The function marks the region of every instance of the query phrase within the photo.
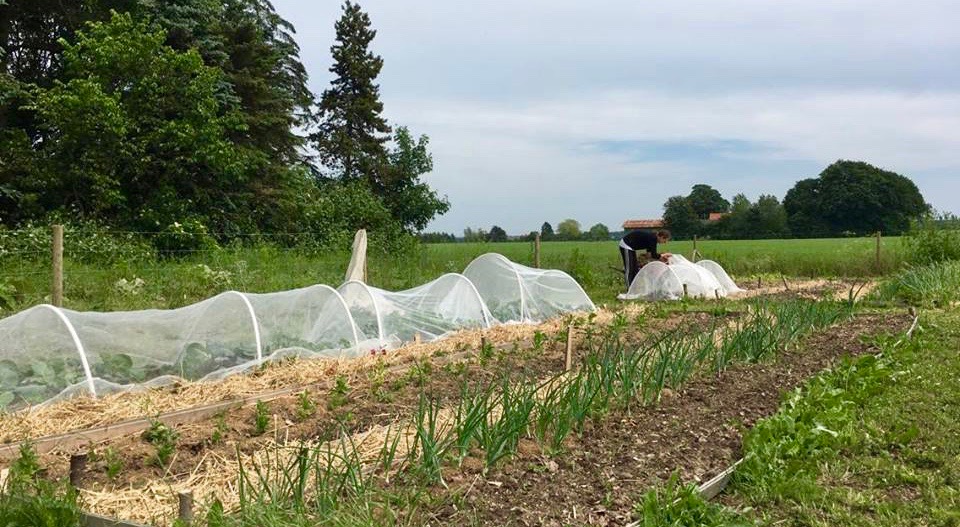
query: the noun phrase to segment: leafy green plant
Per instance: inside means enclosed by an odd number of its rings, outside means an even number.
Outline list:
[[[337,375],[334,387],[332,388],[329,396],[327,405],[329,410],[333,411],[345,405],[349,402],[349,397],[350,389],[345,375]]]
[[[316,403],[313,402],[308,391],[306,389],[298,395],[297,414],[297,418],[299,421],[303,421],[313,416],[316,412]]]
[[[49,482],[38,476],[41,471],[39,459],[30,443],[23,443],[20,448],[19,456],[11,465],[4,484],[0,486],[0,525],[13,526],[59,527],[80,525],[80,509],[76,490],[66,484]]]
[[[111,481],[116,480],[122,471],[125,465],[123,459],[113,447],[108,447],[103,454],[103,458],[107,475]]]
[[[537,352],[542,352],[547,338],[545,333],[539,330],[535,330],[533,337],[533,350]]]
[[[215,416],[214,423],[214,430],[211,436],[211,443],[218,444],[223,441],[228,432],[228,428],[226,420],[226,415],[224,412],[220,412]]]
[[[859,406],[882,389],[888,381],[892,372],[885,358],[869,355],[856,359],[849,359],[836,368],[815,377],[789,394],[778,413],[757,423],[744,437],[744,460],[734,474],[734,483],[753,500],[760,502],[779,496],[800,499],[817,494],[816,475],[810,472],[817,465],[809,462],[834,453],[849,445],[855,432],[853,428]]]
[[[142,438],[155,447],[154,455],[149,462],[161,467],[167,466],[170,461],[171,457],[175,451],[179,434],[170,427],[158,420],[154,419],[150,423],[150,427],[142,433]]]
[[[256,435],[261,435],[266,432],[270,422],[269,406],[265,401],[258,400],[255,405],[254,420],[254,430]]]
[[[708,503],[699,493],[695,486],[682,484],[678,474],[674,472],[664,486],[647,492],[634,507],[634,517],[641,527],[680,526],[720,527],[735,526],[749,526],[753,523],[740,518],[736,513],[721,506]]]

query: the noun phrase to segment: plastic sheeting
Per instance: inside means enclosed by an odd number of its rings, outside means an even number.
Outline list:
[[[283,292],[259,294],[230,291],[180,309],[119,312],[79,312],[47,305],[36,306],[0,321],[0,409],[13,410],[73,395],[93,395],[165,384],[181,379],[215,379],[247,370],[269,361],[289,357],[350,357],[416,340],[430,341],[462,328],[484,328],[508,322],[538,322],[565,312],[595,310],[594,305],[574,279],[560,271],[535,269],[517,264],[498,254],[485,254],[471,262],[463,274],[450,273],[410,290],[391,292],[352,279],[335,289],[322,284]]]
[[[651,262],[641,268],[628,289],[627,293],[619,295],[619,299],[674,300],[682,298],[686,288],[686,295],[695,298],[722,298],[742,292],[720,265],[710,259],[694,263],[679,255],[673,255],[667,264],[657,261]]]

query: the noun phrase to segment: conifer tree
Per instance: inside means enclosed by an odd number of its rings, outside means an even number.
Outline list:
[[[373,192],[380,195],[390,171],[386,145],[391,129],[382,115],[383,105],[379,98],[379,87],[375,82],[383,64],[382,58],[370,51],[369,46],[376,34],[369,17],[359,6],[347,0],[343,6],[343,14],[336,24],[336,43],[331,47],[334,63],[329,70],[336,75],[329,88],[323,92],[318,108],[319,128],[311,137],[315,144],[321,162],[331,173],[326,174],[348,181],[365,179]]]

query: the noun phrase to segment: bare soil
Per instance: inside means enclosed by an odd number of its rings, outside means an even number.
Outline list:
[[[721,374],[697,377],[676,392],[668,392],[657,406],[644,408],[602,422],[569,445],[566,453],[549,458],[533,447],[522,449],[514,459],[484,476],[465,470],[446,479],[462,494],[457,507],[451,505],[430,514],[441,524],[520,525],[622,525],[630,520],[632,507],[646,491],[678,472],[683,481],[700,483],[723,470],[739,458],[743,431],[778,409],[783,393],[793,389],[818,372],[829,367],[842,357],[876,352],[863,336],[905,331],[911,320],[906,314],[864,315],[808,338],[798,347],[780,354],[773,362],[736,365]]]

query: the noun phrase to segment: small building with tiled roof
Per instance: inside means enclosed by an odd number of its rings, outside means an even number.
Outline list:
[[[625,220],[622,225],[625,230],[640,229],[656,229],[663,228],[665,224],[662,219],[640,219],[638,220]]]

